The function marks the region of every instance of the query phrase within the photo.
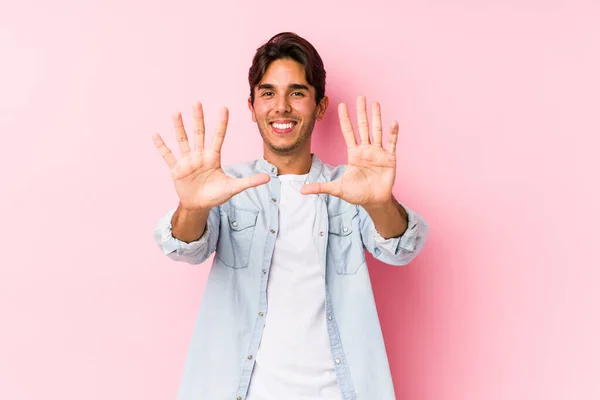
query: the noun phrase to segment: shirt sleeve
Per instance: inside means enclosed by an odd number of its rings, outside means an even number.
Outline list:
[[[408,225],[404,234],[398,237],[385,239],[378,233],[370,217],[364,208],[359,207],[359,211],[362,237],[364,246],[373,256],[383,262],[393,265],[405,265],[412,261],[423,249],[428,233],[428,225],[422,217],[402,203],[401,204],[408,214]]]
[[[172,236],[172,217],[177,209],[172,209],[163,216],[159,221],[154,230],[154,238],[163,253],[173,260],[186,262],[190,264],[199,264],[206,260],[215,250],[219,232],[219,212],[217,206],[210,211],[206,226],[205,232],[198,240],[188,243],[176,238]]]

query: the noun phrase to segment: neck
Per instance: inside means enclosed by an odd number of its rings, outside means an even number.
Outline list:
[[[278,175],[289,174],[301,175],[309,172],[312,164],[312,158],[309,147],[306,151],[290,154],[280,154],[273,152],[266,148],[264,150],[264,159],[278,168]]]

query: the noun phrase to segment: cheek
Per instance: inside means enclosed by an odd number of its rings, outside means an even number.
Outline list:
[[[254,113],[255,118],[260,121],[265,119],[268,113],[267,110],[264,109],[264,107],[262,108],[259,106],[255,106]]]
[[[315,107],[311,104],[306,104],[302,103],[304,104],[299,104],[296,106],[294,111],[296,114],[305,118],[311,118],[315,115],[316,111]]]

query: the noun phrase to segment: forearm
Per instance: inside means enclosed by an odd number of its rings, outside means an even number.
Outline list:
[[[383,238],[388,239],[402,236],[408,227],[408,215],[406,211],[396,199],[392,197],[390,203],[378,206],[365,207],[365,209],[371,218],[376,229]]]
[[[172,236],[184,242],[189,243],[199,240],[205,230],[210,209],[206,209],[195,211],[188,210],[183,208],[180,203],[171,220],[172,228]]]

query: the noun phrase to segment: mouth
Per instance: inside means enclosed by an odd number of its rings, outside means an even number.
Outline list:
[[[275,121],[270,123],[270,124],[272,131],[278,135],[283,135],[290,134],[294,129],[297,124],[297,122],[288,120],[284,121]]]

